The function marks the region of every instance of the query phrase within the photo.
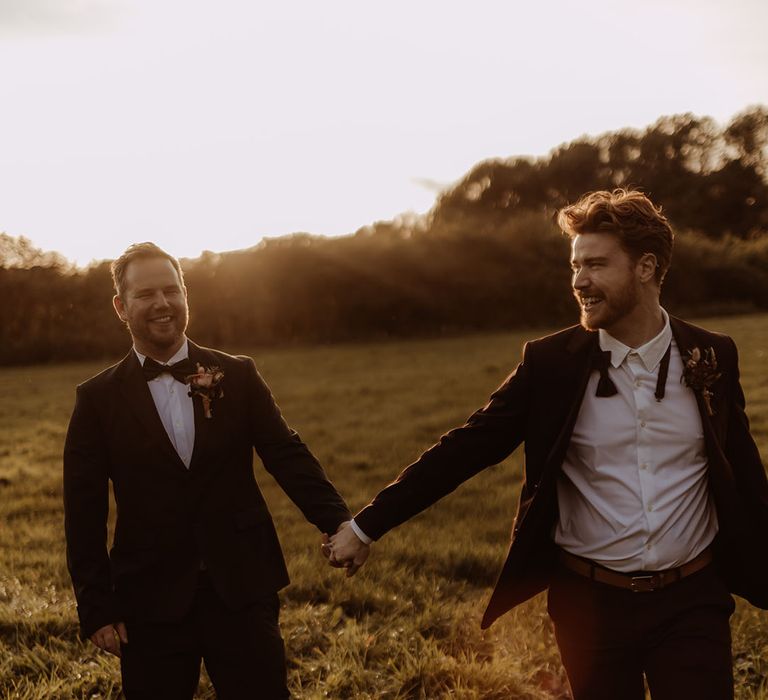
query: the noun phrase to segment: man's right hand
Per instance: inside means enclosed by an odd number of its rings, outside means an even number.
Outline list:
[[[346,569],[346,576],[353,576],[365,562],[369,556],[370,547],[359,539],[350,526],[350,520],[340,524],[336,533],[330,537],[326,555],[334,566],[341,566]]]
[[[101,649],[119,657],[121,656],[121,645],[128,642],[126,626],[122,621],[114,624],[107,625],[99,629],[90,636],[90,640]]]

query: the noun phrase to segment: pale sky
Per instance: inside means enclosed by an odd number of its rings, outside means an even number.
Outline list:
[[[119,255],[132,241],[153,240],[180,257],[196,257],[203,249],[221,251],[252,246],[263,237],[302,231],[329,235],[350,233],[364,225],[408,211],[425,213],[435,201],[434,183],[448,186],[483,158],[544,154],[562,142],[627,126],[644,127],[663,115],[692,111],[724,122],[750,105],[768,102],[768,2],[757,0],[546,1],[476,0],[472,3],[427,0],[262,2],[241,0],[0,0],[0,232],[29,238],[40,248],[59,251],[78,264]]]

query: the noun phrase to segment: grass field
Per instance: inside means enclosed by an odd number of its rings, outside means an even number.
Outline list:
[[[282,592],[282,628],[288,651],[291,688],[296,698],[415,699],[568,698],[565,681],[542,596],[510,612],[485,633],[479,629],[480,616],[506,552],[521,474],[521,456],[517,453],[501,465],[487,470],[426,512],[377,542],[367,565],[351,580],[326,565],[319,552],[319,536],[259,465],[256,470],[277,525],[294,583]],[[483,402],[517,362],[523,341],[533,334],[520,333],[425,341],[251,352],[288,419],[315,452],[354,511],[443,432],[458,423]],[[64,560],[61,494],[61,449],[77,383],[103,368],[103,362],[5,369],[0,374],[0,699],[113,698],[119,695],[118,661],[78,641],[75,608]],[[702,325],[731,334],[740,346],[742,377],[753,427],[764,461],[768,461],[768,315],[702,320]],[[732,623],[738,699],[768,699],[768,615],[739,602]],[[197,698],[214,697],[204,679]]]

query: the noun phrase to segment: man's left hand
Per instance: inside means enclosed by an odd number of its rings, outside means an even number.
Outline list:
[[[323,553],[329,560],[331,566],[346,568],[346,577],[353,576],[367,560],[370,552],[370,546],[365,544],[359,539],[350,526],[350,520],[342,523],[332,537],[324,536],[324,542],[322,546]]]

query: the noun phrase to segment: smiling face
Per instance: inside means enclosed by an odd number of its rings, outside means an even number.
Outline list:
[[[147,257],[131,260],[125,270],[125,281],[122,294],[114,297],[113,302],[117,315],[127,324],[137,351],[159,361],[166,361],[176,353],[183,343],[188,319],[188,311],[186,291],[171,261],[161,257]]]
[[[581,308],[581,325],[588,330],[604,329],[616,338],[621,334],[616,330],[629,322],[640,310],[642,287],[641,280],[648,275],[643,274],[643,263],[634,261],[622,247],[617,236],[609,234],[587,234],[576,235],[572,241],[571,267],[573,272],[572,283],[574,294]]]

